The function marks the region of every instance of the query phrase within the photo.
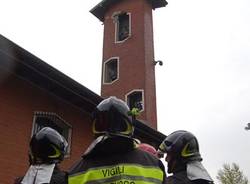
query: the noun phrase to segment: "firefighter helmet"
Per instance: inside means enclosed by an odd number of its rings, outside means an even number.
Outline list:
[[[97,135],[101,135],[105,134],[112,135],[117,135],[121,136],[130,137],[133,135],[134,127],[132,121],[132,119],[128,114],[130,110],[126,103],[123,101],[115,97],[110,97],[100,102],[100,103],[96,108],[93,114],[93,133]]]
[[[202,160],[199,151],[199,146],[198,141],[195,136],[191,133],[187,131],[181,130],[177,130],[179,131],[176,131],[167,136],[167,137],[161,144],[159,148],[160,151],[165,153],[170,154],[176,159],[180,159],[185,162],[193,160]]]
[[[57,131],[49,127],[45,127],[40,130],[40,131],[33,135],[33,136],[30,142],[30,160],[32,164],[51,163],[57,163],[63,160],[67,149],[68,144],[64,137],[60,135]]]

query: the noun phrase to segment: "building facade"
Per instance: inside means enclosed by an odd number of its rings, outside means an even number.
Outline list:
[[[103,22],[104,28],[103,54],[102,73],[101,96],[105,97],[110,96],[116,96],[126,101],[131,109],[135,107],[140,109],[140,114],[139,119],[152,128],[157,129],[156,91],[155,82],[155,62],[154,55],[153,32],[153,25],[152,10],[158,8],[166,6],[167,2],[164,0],[119,0],[115,1],[109,0],[103,0],[91,10],[91,13],[96,16],[99,20]]]
[[[21,176],[25,173],[29,166],[28,155],[29,147],[29,143],[31,136],[44,126],[49,126],[57,130],[66,138],[69,143],[69,149],[65,159],[61,165],[62,169],[66,170],[77,160],[78,160],[93,139],[91,115],[96,106],[103,98],[67,76],[6,38],[0,35],[0,148],[1,152],[0,157],[0,183],[12,183],[16,177]],[[155,145],[159,145],[162,140],[165,136],[137,120],[135,131],[135,137],[142,139]]]
[[[136,121],[135,128],[135,137],[156,147],[157,147],[166,136],[157,131],[156,97],[155,88],[155,68],[153,40],[153,32],[152,9],[163,7],[168,4],[165,0],[103,0],[90,11],[104,24],[104,34],[103,51],[101,97],[17,45],[0,34],[0,148],[1,152],[0,161],[1,165],[0,170],[0,183],[13,183],[15,178],[24,174],[29,166],[28,158],[29,142],[32,135],[45,126],[49,126],[57,130],[66,138],[69,143],[69,149],[65,159],[61,166],[64,169],[68,169],[82,154],[93,139],[91,114],[98,103],[106,97],[111,96],[116,96],[126,101],[131,108],[135,107],[141,110],[141,114]]]

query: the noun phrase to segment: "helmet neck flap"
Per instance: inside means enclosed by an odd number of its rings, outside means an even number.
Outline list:
[[[170,173],[185,169],[186,168],[186,164],[191,161],[202,161],[201,154],[200,156],[198,142],[195,136],[191,133],[187,131],[181,130],[172,133],[163,141],[159,148],[160,151],[166,153],[170,155],[168,159],[168,172]]]

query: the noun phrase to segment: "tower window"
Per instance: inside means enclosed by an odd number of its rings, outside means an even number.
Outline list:
[[[128,13],[121,13],[116,15],[115,15],[116,29],[116,41],[119,42],[126,40],[130,35],[131,30],[130,27],[130,14]]]
[[[133,90],[133,91],[129,93],[126,95],[126,99],[127,103],[131,110],[133,108],[137,108],[141,111],[145,110],[144,109],[144,95],[143,90]]]
[[[35,112],[34,117],[33,127],[32,134],[33,135],[35,134],[43,128],[46,127],[50,127],[56,130],[57,131],[67,140],[68,144],[67,154],[65,155],[69,155],[70,152],[71,134],[72,129],[70,125],[60,117],[57,114],[49,112]]]
[[[111,83],[117,79],[118,79],[118,58],[112,58],[110,59],[104,63],[104,74],[103,79],[104,77],[104,83]]]

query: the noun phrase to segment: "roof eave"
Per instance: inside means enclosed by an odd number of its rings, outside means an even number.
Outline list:
[[[103,22],[104,20],[104,15],[109,6],[113,3],[117,2],[117,0],[103,0],[99,3],[89,11],[101,21]],[[162,7],[164,7],[169,3],[165,0],[147,0],[151,2],[153,10],[154,9]]]
[[[64,74],[43,61],[17,45],[11,41],[1,35],[0,36],[0,68],[1,68],[21,77],[21,78],[26,80],[41,88],[42,88],[55,95],[67,101],[73,105],[89,113],[91,113],[96,106],[103,98],[79,83]],[[13,68],[5,67],[9,65],[16,66]],[[84,107],[84,103],[86,104]]]

